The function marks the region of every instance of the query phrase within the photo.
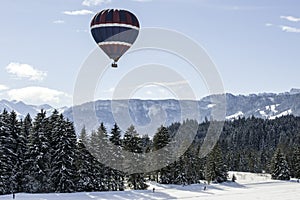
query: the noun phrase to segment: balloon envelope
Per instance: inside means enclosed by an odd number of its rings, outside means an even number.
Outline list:
[[[135,41],[138,35],[140,26],[137,17],[132,13],[126,10],[112,9],[106,9],[96,14],[93,18],[91,22],[90,29],[91,27],[91,33],[94,39],[101,49],[112,59],[117,62],[122,55],[130,48]]]

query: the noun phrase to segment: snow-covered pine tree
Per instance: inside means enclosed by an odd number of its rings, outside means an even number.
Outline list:
[[[141,140],[141,139],[138,134],[133,125],[131,125],[127,130],[124,135],[123,142],[123,149],[134,153],[142,153]],[[143,190],[147,188],[148,187],[145,182],[145,178],[143,173],[137,173],[133,174],[127,175],[127,183],[129,187],[135,190]],[[127,165],[126,162],[125,160],[125,165]]]
[[[185,169],[184,171],[185,173],[187,184],[191,184],[198,183],[199,180],[203,178],[203,174],[202,165],[200,158],[199,159],[198,155],[199,150],[193,143],[188,149],[183,156]]]
[[[208,183],[209,184],[213,181],[214,181],[216,176],[215,169],[214,156],[212,152],[209,152],[211,153],[207,156],[206,160],[205,173],[205,179]]]
[[[152,145],[153,145],[151,140],[148,135],[143,135],[141,139],[141,143],[142,151],[143,153],[147,153],[151,151]]]
[[[218,143],[217,143],[209,154],[206,161],[205,177],[208,182],[209,183],[213,181],[220,183],[226,181],[227,181],[228,173],[226,165],[224,164],[222,156],[220,147]]]
[[[20,192],[19,183],[18,177],[21,176],[20,173],[18,164],[21,164],[19,159],[18,152],[19,148],[19,144],[18,142],[21,126],[20,122],[17,119],[17,115],[13,110],[9,115],[8,124],[8,132],[10,136],[9,139],[9,141],[11,149],[8,153],[12,159],[12,164],[10,180],[10,184],[11,192]]]
[[[89,140],[86,130],[85,125],[81,130],[79,137],[79,139],[81,142],[82,143],[86,146],[87,145],[88,145]]]
[[[19,184],[19,188],[22,192],[26,191],[26,186],[25,188],[26,182],[26,177],[28,174],[29,168],[30,167],[26,165],[26,160],[28,157],[27,152],[28,154],[28,150],[29,136],[32,130],[32,120],[30,115],[28,113],[25,118],[21,122],[21,131],[18,138],[18,144],[19,144],[17,152],[19,160],[18,161],[19,163],[17,164],[19,168],[19,173],[17,177],[17,180]]]
[[[115,145],[120,146],[121,146],[122,142],[121,137],[121,131],[118,125],[117,124],[116,122],[111,130],[111,135],[109,139],[110,142]]]
[[[163,126],[159,127],[153,138],[153,151],[156,151],[163,148],[164,147],[168,144],[169,144],[170,140],[171,140],[169,132],[167,128]],[[170,182],[170,174],[171,172],[169,167],[165,167],[155,172],[155,179],[157,182],[166,183]],[[160,158],[165,157],[165,158],[168,156],[166,156],[168,152],[161,151],[161,154],[157,153],[157,157],[156,160],[153,161],[153,164],[157,166],[156,168],[159,168],[157,167],[161,166],[161,162],[162,162]]]
[[[183,156],[182,155],[179,159],[170,165],[172,174],[171,179],[171,183],[176,184],[185,185],[187,182],[187,180],[185,172],[185,165]]]
[[[78,172],[78,175],[76,183],[76,190],[79,192],[88,191],[101,191],[100,185],[101,184],[97,182],[97,177],[101,175],[101,170],[99,162],[95,159],[95,158],[87,149],[85,145],[82,141],[82,140],[86,140],[88,139],[84,128],[83,128],[79,137],[80,138],[77,144],[78,152],[76,164]]]
[[[109,139],[112,145],[116,145],[113,148],[111,153],[116,157],[116,161],[123,163],[122,149],[121,144],[122,146],[121,131],[116,122],[111,130],[111,133]],[[115,185],[115,190],[123,191],[125,188],[124,183],[124,179],[125,175],[124,172],[118,170],[112,169],[112,177],[111,181],[113,181]]]
[[[10,116],[8,112],[5,110],[1,113],[0,118],[0,194],[5,194],[9,193],[13,191],[15,186],[12,182],[12,173],[13,173],[12,169],[14,169],[16,161],[15,147],[16,143],[11,128],[10,120]]]
[[[104,180],[105,173],[104,166],[101,162],[99,161],[104,162],[103,160],[100,160],[101,156],[101,146],[100,148],[101,140],[102,135],[99,135],[99,132],[92,130],[89,140],[87,147],[87,149],[91,154],[97,161],[97,166],[95,166],[95,168],[94,173],[96,178],[93,180],[95,187],[96,190],[99,191],[108,191],[109,189],[109,187],[106,180]]]
[[[24,176],[25,168],[24,170],[25,164],[24,166],[25,160],[25,155],[27,151],[28,136],[31,128],[31,119],[29,115],[28,114],[25,118],[23,123],[22,119],[21,121],[17,120],[17,116],[15,112],[13,110],[10,115],[10,130],[11,128],[13,134],[16,138],[14,139],[15,143],[15,157],[16,155],[14,166],[12,170],[11,184],[15,185],[13,186],[13,192],[23,192],[24,190]]]
[[[112,153],[110,149],[108,144],[109,140],[108,135],[106,128],[103,123],[101,123],[96,132],[96,144],[95,148],[96,152],[95,155],[97,159],[100,163],[101,171],[102,169],[102,174],[97,179],[100,185],[101,189],[101,190],[112,191],[116,190],[116,184],[113,179],[114,175],[114,171],[109,167],[104,165],[107,163],[108,156],[106,155],[110,155]]]
[[[29,140],[27,158],[25,163],[28,168],[28,172],[26,176],[26,191],[31,193],[44,192],[49,192],[49,188],[51,188],[51,182],[49,178],[50,177],[51,163],[51,152],[50,140],[48,132],[48,120],[46,117],[46,112],[42,109],[41,112],[37,114],[33,123],[32,131],[29,136]]]
[[[51,133],[52,138],[51,145],[52,150],[51,165],[50,180],[51,178],[51,186],[55,192],[74,192],[76,188],[76,184],[75,181],[77,177],[76,160],[78,154],[77,149],[77,140],[74,128],[72,123],[64,119],[62,115],[61,116],[56,109],[49,118],[49,125],[51,128]]]
[[[272,179],[279,180],[290,180],[290,173],[288,164],[286,160],[285,156],[280,148],[278,148],[275,152],[273,158],[272,157],[271,168],[271,175]]]
[[[300,179],[300,147],[298,147],[294,149],[293,157],[294,169],[294,174],[295,178]]]

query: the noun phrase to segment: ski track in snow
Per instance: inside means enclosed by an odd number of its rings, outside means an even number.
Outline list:
[[[179,185],[165,185],[154,183],[150,183],[148,190],[137,191],[131,190],[120,192],[87,192],[64,194],[59,193],[43,194],[16,194],[15,200],[91,200],[167,200],[171,199],[194,200],[198,199],[205,200],[268,200],[291,200],[300,199],[300,183],[297,183],[296,180],[286,181],[281,181],[271,180],[269,175],[265,174],[256,174],[237,172],[231,172],[229,174],[230,178],[234,173],[237,178],[236,183],[229,182],[221,184],[212,184],[207,186],[207,190],[203,190],[205,184],[197,184],[185,186]],[[0,199],[7,200],[11,200],[13,195],[2,195]],[[151,192],[153,187],[155,187],[155,193]]]

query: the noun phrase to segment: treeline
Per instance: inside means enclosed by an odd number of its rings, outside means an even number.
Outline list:
[[[116,123],[109,132],[101,122],[98,129],[89,133],[83,128],[77,139],[73,124],[55,110],[48,118],[43,110],[35,116],[34,120],[28,115],[22,120],[18,120],[15,112],[8,113],[5,109],[0,115],[0,194],[7,194],[13,192],[44,193],[51,192],[114,191],[122,191],[127,187],[133,189],[147,189],[146,181],[151,180],[166,184],[187,184],[198,183],[200,179],[210,182],[222,182],[228,179],[227,170],[258,172],[271,172],[273,178],[285,180],[291,176],[300,178],[300,118],[292,116],[287,116],[272,120],[266,120],[254,118],[241,118],[237,120],[225,122],[222,133],[217,144],[205,158],[199,158],[199,150],[211,122],[207,121],[198,124],[197,134],[187,151],[174,162],[163,168],[153,172],[129,174],[106,166],[103,160],[99,162],[94,156],[98,152],[103,152],[103,146],[105,142],[115,144],[119,149],[129,151],[138,154],[156,151],[171,143],[180,126],[188,127],[196,122],[188,119],[182,123],[174,123],[168,127],[160,126],[152,138],[146,135],[142,135],[136,131],[135,126],[130,126],[123,134]]]
[[[243,118],[229,122],[230,121],[225,122],[221,136],[219,140],[220,145],[229,170],[260,173],[264,171],[272,174],[280,166],[285,166],[286,170],[282,169],[281,172],[286,171],[285,173],[292,177],[300,178],[300,118],[290,115],[274,119],[275,120],[266,120],[252,117],[247,119]],[[278,177],[273,176],[274,179],[283,179]],[[276,163],[280,161],[280,165]]]

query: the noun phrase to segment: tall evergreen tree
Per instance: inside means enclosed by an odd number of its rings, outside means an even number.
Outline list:
[[[13,134],[11,125],[10,121],[10,117],[9,113],[5,110],[1,113],[0,118],[0,194],[5,194],[9,193],[13,191],[15,186],[12,182],[12,176],[13,170],[15,166],[16,155],[15,152],[15,146],[16,144],[15,137]]]
[[[80,135],[79,133],[79,138],[80,140],[85,146],[88,145],[89,141],[88,135],[87,134],[85,126],[81,129]]]
[[[111,130],[111,135],[109,139],[112,144],[119,146],[121,146],[122,142],[121,144],[122,140],[121,142],[121,131],[117,124],[116,122]]]
[[[111,132],[109,140],[112,144],[116,146],[112,147],[112,152],[111,152],[116,158],[115,162],[116,161],[120,163],[123,163],[122,149],[121,144],[122,146],[121,131],[119,127],[118,126],[116,122],[111,130]],[[117,170],[112,169],[112,174],[111,178],[115,185],[115,190],[119,190],[122,191],[125,189],[124,182],[125,175],[124,172]]]
[[[226,181],[227,181],[228,174],[226,165],[223,162],[223,160],[220,147],[218,143],[217,143],[209,154],[206,161],[205,178],[208,182],[208,183],[212,182],[216,182],[220,183]]]
[[[171,140],[169,132],[167,128],[163,126],[159,127],[153,138],[153,151],[156,151],[161,149],[167,145],[170,141]],[[156,171],[155,174],[156,174],[155,177],[156,181],[162,183],[166,183],[166,184],[170,182],[169,178],[170,176],[171,170],[169,166],[168,166],[166,167],[165,167]],[[166,152],[162,150],[160,153],[157,153],[157,157],[155,161],[152,163],[158,166],[155,168],[159,168],[159,166],[161,166],[163,161],[161,159],[162,157],[166,157],[167,152]]]
[[[26,160],[28,159],[28,153],[29,135],[31,134],[32,128],[32,120],[30,115],[28,113],[22,122],[21,120],[21,130],[18,138],[18,142],[19,146],[17,151],[18,157],[19,158],[18,161],[17,165],[19,169],[18,170],[18,174],[16,177],[17,181],[19,185],[19,190],[23,192],[26,191],[26,186],[25,188],[26,182],[26,176],[28,175],[29,167],[31,167],[26,164]]]
[[[138,134],[133,125],[131,125],[127,130],[124,135],[123,144],[124,149],[131,152],[136,153],[142,153],[141,140],[141,139]],[[135,173],[127,176],[127,182],[129,187],[135,190],[142,190],[147,188],[148,187],[145,182],[145,178],[143,173]]]
[[[293,169],[294,173],[294,177],[298,179],[300,179],[300,147],[298,147],[294,149],[293,155],[294,171]]]
[[[81,192],[101,191],[102,188],[99,187],[100,184],[97,181],[98,177],[101,173],[101,169],[99,163],[91,154],[87,149],[82,141],[80,140],[77,145],[78,150],[77,161],[76,163],[77,167],[76,167],[78,171],[77,172],[78,176],[76,182],[76,191]]]
[[[290,173],[288,164],[286,160],[285,156],[280,148],[278,148],[274,154],[273,159],[272,157],[271,170],[271,175],[272,179],[281,180],[290,180]]]
[[[46,117],[46,112],[42,110],[36,116],[33,125],[32,131],[29,136],[29,147],[27,155],[28,155],[28,159],[26,161],[26,166],[29,166],[29,170],[26,177],[26,190],[30,192],[49,192],[49,188],[51,188],[51,182],[49,178],[50,177],[51,163],[51,152],[52,154],[50,143],[48,132],[48,120]]]
[[[51,116],[50,115],[49,122],[51,127],[52,143],[51,147],[53,151],[51,161],[51,170],[50,174],[51,184],[55,192],[74,192],[76,189],[76,184],[75,182],[77,174],[76,163],[77,153],[78,155],[77,148],[77,140],[74,128],[72,123],[64,119],[62,115],[61,115],[55,110]]]

